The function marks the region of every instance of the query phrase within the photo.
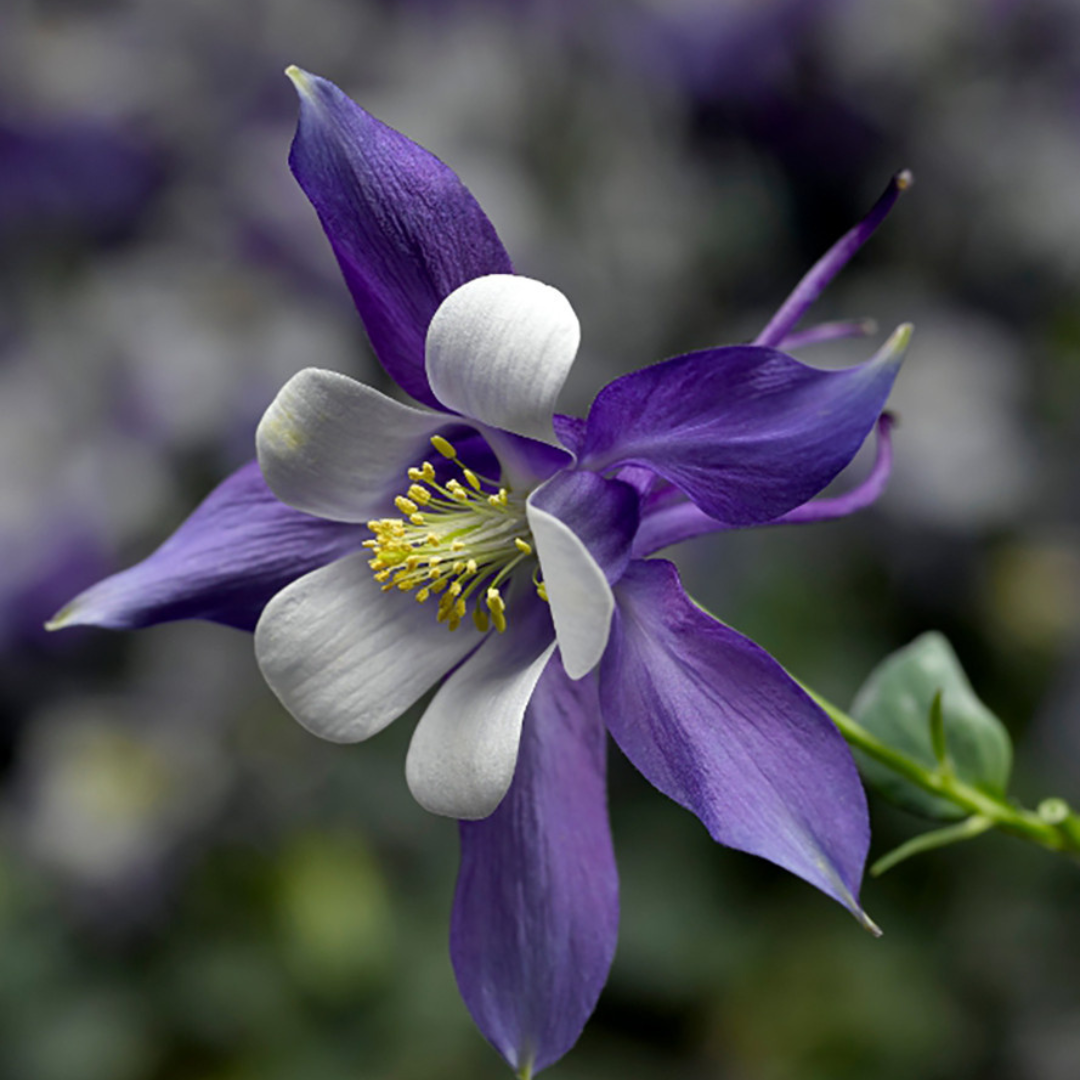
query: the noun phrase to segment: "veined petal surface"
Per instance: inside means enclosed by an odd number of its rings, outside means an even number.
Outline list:
[[[605,743],[594,676],[571,683],[555,657],[548,664],[526,712],[516,773],[508,793],[490,818],[461,824],[462,859],[451,924],[451,955],[461,994],[481,1031],[514,1069],[540,1070],[555,1062],[575,1043],[603,988],[615,950],[618,922],[618,881],[607,814],[605,782]]]
[[[619,607],[601,669],[601,701],[606,724],[622,751],[653,785],[698,816],[716,841],[768,859],[807,880],[864,920],[857,898],[870,835],[865,795],[849,749],[830,720],[764,650],[696,607],[683,591],[674,567],[664,560],[633,561],[616,588]]]
[[[308,513],[339,521],[362,522],[391,513],[394,495],[405,489],[407,469],[431,451],[425,440],[448,421],[445,415],[404,405],[357,381],[339,373],[310,368],[295,374],[284,386],[261,419],[256,436],[258,458],[267,482],[281,500]]]
[[[428,325],[439,304],[461,284],[481,275],[512,272],[511,262],[490,221],[454,172],[426,150],[370,115],[327,80],[292,67],[287,72],[299,91],[300,117],[289,160],[295,177],[317,211],[379,360],[401,387],[422,403],[438,405],[429,388],[424,365],[424,340]]]
[[[511,610],[506,634],[490,634],[473,656],[447,679],[430,703],[415,730],[406,760],[406,777],[415,799],[430,812],[464,820],[482,819],[494,811],[510,786],[517,760],[522,721],[534,689],[555,647],[550,617],[541,601],[533,595]],[[470,634],[469,627],[454,633]]]
[[[815,496],[849,463],[879,417],[892,386],[911,331],[902,326],[870,362],[837,372],[813,369],[769,347],[741,346],[704,351],[672,359],[615,380],[600,392],[590,409],[582,467],[601,471],[624,463],[646,466],[681,489],[710,516],[730,526],[741,527],[769,522]]]
[[[384,592],[368,567],[369,553],[362,550],[301,578],[275,596],[261,616],[255,631],[256,658],[268,684],[287,710],[309,731],[333,742],[357,742],[376,734],[411,705],[480,643],[478,634],[452,633],[436,620],[432,609],[396,589]]]
[[[635,489],[619,481],[605,479],[591,472],[559,473],[531,495],[527,504],[527,516],[539,559],[564,668],[572,680],[582,677],[598,663],[606,646],[615,602],[610,583],[620,577],[628,562],[630,546],[638,523],[638,498]]]
[[[269,598],[296,579],[359,548],[366,534],[355,525],[328,521],[299,512],[279,500],[268,487],[256,461],[250,461],[217,486],[165,542],[145,560],[92,586],[69,603],[48,625],[53,629],[90,625],[116,629],[133,629],[181,619],[205,619],[252,631]]]
[[[570,303],[557,289],[532,279],[511,275],[491,275],[468,282],[449,296],[434,315],[426,338],[427,373],[434,394],[444,406],[488,425],[548,443],[558,444],[553,425],[555,403],[577,354],[581,329]]]
[[[894,421],[890,413],[883,413],[877,423],[877,448],[874,463],[865,478],[850,490],[839,495],[815,498],[762,525],[806,524],[822,522],[842,518],[871,506],[885,490],[892,469],[891,431]],[[707,514],[692,502],[684,499],[661,507],[644,517],[634,538],[632,554],[636,557],[646,557],[674,544],[714,532],[731,528]]]

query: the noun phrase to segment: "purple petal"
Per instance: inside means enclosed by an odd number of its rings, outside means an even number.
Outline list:
[[[376,353],[388,373],[414,398],[438,408],[425,372],[424,341],[429,322],[440,303],[460,285],[482,275],[512,272],[512,265],[490,221],[456,175],[433,155],[365,112],[328,81],[291,67],[288,72],[300,94],[300,119],[289,159],[293,173],[318,213]]]
[[[616,582],[627,566],[630,556],[630,545],[638,526],[639,515],[637,491],[629,484],[618,480],[608,480],[591,472],[562,472],[553,477],[531,497],[529,504],[557,518],[581,540],[610,583]]]
[[[619,605],[601,670],[601,701],[607,726],[626,756],[657,788],[698,816],[716,841],[768,859],[800,876],[864,919],[856,899],[870,837],[865,797],[850,751],[836,728],[803,691],[764,650],[696,607],[683,591],[674,567],[668,561],[633,561],[616,589]]]
[[[461,824],[462,859],[451,925],[451,954],[461,994],[481,1031],[514,1069],[539,1071],[557,1060],[572,1047],[593,1010],[607,977],[615,949],[618,919],[618,882],[606,810],[605,743],[593,676],[571,683],[556,658],[549,662],[526,713],[516,774],[507,795],[490,818]]]
[[[678,487],[709,515],[728,526],[741,527],[769,522],[814,497],[849,463],[879,417],[893,383],[911,330],[901,327],[870,362],[840,371],[822,371],[806,366],[774,349],[752,346],[708,350],[672,359],[615,380],[600,392],[589,413],[583,467],[599,471],[630,463],[647,467]]]
[[[779,345],[834,278],[880,226],[900,196],[914,182],[910,171],[903,170],[892,178],[886,190],[865,217],[837,241],[810,269],[755,340],[755,344],[773,346]]]
[[[583,442],[585,431],[585,421],[580,418],[557,413],[553,417],[553,425],[556,435],[562,444],[572,453],[576,454]]]
[[[878,420],[876,457],[870,471],[860,484],[839,496],[814,499],[763,525],[799,524],[826,521],[844,517],[871,506],[884,491],[891,473],[893,459],[891,433],[894,420],[890,413],[884,413]],[[691,502],[685,501],[662,505],[653,513],[644,515],[633,545],[633,557],[643,558],[676,544],[702,535],[725,530],[729,527],[711,517]]]
[[[313,518],[281,503],[269,490],[255,461],[249,462],[221,483],[155,552],[138,564],[91,587],[68,604],[49,624],[52,630],[87,624],[114,629],[132,629],[180,619],[201,618],[252,631],[268,599],[293,580],[358,548],[366,532],[361,527]]]

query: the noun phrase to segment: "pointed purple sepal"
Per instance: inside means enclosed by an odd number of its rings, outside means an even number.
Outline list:
[[[181,619],[205,619],[251,631],[268,600],[291,581],[358,548],[366,532],[359,526],[328,521],[301,513],[279,501],[268,488],[255,460],[224,479],[157,550],[139,564],[95,584],[64,607],[47,625],[53,630],[88,624],[113,629],[133,629]]]
[[[436,308],[453,290],[471,279],[488,274],[512,273],[511,262],[490,221],[453,171],[427,151],[368,114],[330,82],[293,67],[287,70],[300,95],[300,118],[289,159],[293,173],[317,211],[380,362],[401,387],[418,400],[438,408],[425,372],[424,336]]]
[[[810,524],[843,518],[871,506],[884,492],[891,474],[893,458],[891,431],[895,421],[891,414],[883,413],[877,423],[877,445],[874,463],[865,478],[853,488],[840,495],[813,499],[762,525]],[[711,533],[725,531],[728,527],[707,514],[690,501],[684,499],[678,502],[664,504],[644,517],[634,540],[632,556],[643,558],[681,542]]]
[[[571,683],[556,657],[548,664],[527,710],[514,783],[496,811],[483,821],[461,823],[462,860],[451,925],[451,954],[461,994],[482,1033],[515,1069],[539,1071],[557,1060],[573,1046],[592,1012],[608,974],[615,949],[618,919],[618,882],[606,809],[605,742],[593,676]]]
[[[698,816],[716,841],[767,859],[807,880],[866,921],[857,899],[870,837],[865,796],[852,756],[842,736],[821,710],[764,650],[696,607],[683,591],[674,567],[664,560],[633,561],[616,589],[619,607],[601,669],[601,701],[607,727],[625,754],[653,785]]]
[[[730,527],[744,527],[774,520],[818,494],[852,459],[883,410],[910,336],[910,327],[901,327],[869,362],[840,371],[824,371],[809,367],[778,351],[758,346],[729,347],[690,354],[660,363],[615,380],[600,392],[589,411],[582,467],[602,471],[621,464],[646,466],[678,488],[711,517]]]

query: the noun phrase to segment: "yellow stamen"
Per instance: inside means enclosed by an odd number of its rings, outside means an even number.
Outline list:
[[[460,479],[439,480],[434,466],[428,461],[406,470],[410,482],[405,494],[395,497],[395,507],[402,516],[374,519],[367,524],[375,538],[363,542],[372,557],[368,563],[382,589],[412,593],[420,604],[436,596],[436,619],[453,631],[469,616],[479,632],[507,630],[506,604],[500,591],[523,559],[533,559],[532,584],[544,595],[522,498],[514,498],[506,486],[493,492],[494,482],[471,471],[459,460],[455,446],[438,436],[431,439],[433,447],[458,468]]]

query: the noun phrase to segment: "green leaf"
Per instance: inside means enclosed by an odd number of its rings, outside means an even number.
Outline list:
[[[993,796],[1004,797],[1013,762],[1010,737],[999,719],[977,698],[948,640],[941,633],[929,632],[884,660],[870,675],[852,706],[851,715],[878,739],[932,771],[938,769],[946,751],[955,776]],[[938,820],[955,820],[964,816],[964,811],[947,801],[919,789],[899,775],[855,751],[864,780],[887,798],[908,810]],[[940,714],[935,707],[935,699],[940,692]]]
[[[931,746],[933,753],[938,765],[943,771],[951,768],[951,762],[949,761],[947,735],[945,728],[944,716],[942,703],[943,693],[940,687],[936,692],[931,703],[929,713],[929,726]]]

